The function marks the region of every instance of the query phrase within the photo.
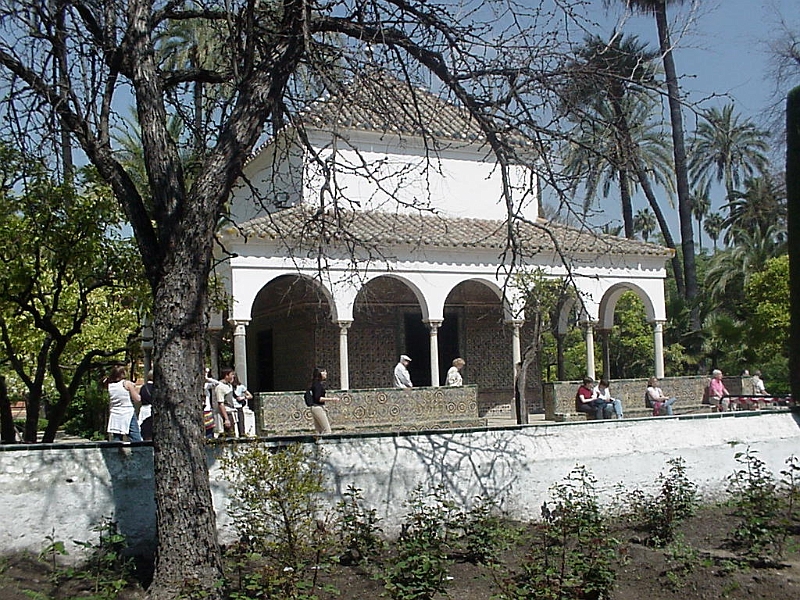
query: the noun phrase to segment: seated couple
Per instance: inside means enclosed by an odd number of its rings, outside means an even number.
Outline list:
[[[623,414],[622,402],[618,399],[612,398],[609,389],[609,382],[603,378],[595,387],[593,378],[586,377],[578,390],[576,397],[576,410],[580,412],[584,412],[596,419],[611,418],[612,414],[615,414],[617,419],[623,419]]]

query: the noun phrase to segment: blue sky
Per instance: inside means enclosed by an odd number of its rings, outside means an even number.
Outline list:
[[[774,124],[770,110],[774,100],[775,85],[770,76],[770,59],[767,44],[782,35],[781,18],[794,30],[800,32],[800,0],[686,0],[681,7],[670,7],[669,12],[673,28],[674,56],[683,91],[700,107],[721,106],[733,99],[738,111],[765,128]],[[607,36],[622,18],[624,33],[636,35],[656,49],[658,42],[655,19],[648,15],[625,15],[624,10],[606,11],[602,0],[591,0],[591,5],[596,7],[595,19],[605,26]],[[687,109],[684,113],[684,122],[688,138],[695,126],[695,115]],[[712,200],[712,210],[718,209],[725,199],[718,192]],[[776,170],[783,169],[781,153],[775,157]],[[607,213],[599,221],[619,220],[618,216]],[[674,217],[673,236],[677,237],[677,216]],[[646,206],[644,199],[638,199],[636,209]],[[800,79],[793,84],[800,85]]]

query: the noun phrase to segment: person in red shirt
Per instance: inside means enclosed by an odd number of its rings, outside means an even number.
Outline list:
[[[594,419],[610,418],[613,411],[613,404],[598,398],[594,393],[593,389],[595,381],[589,377],[585,377],[576,394],[576,410],[580,412],[584,412],[588,414],[594,414]]]

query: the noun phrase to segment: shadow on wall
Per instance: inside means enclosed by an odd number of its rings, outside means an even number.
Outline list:
[[[409,497],[411,491],[419,486],[426,492],[441,487],[447,496],[463,507],[470,508],[478,497],[503,507],[517,489],[518,480],[529,469],[530,463],[522,438],[494,431],[482,431],[422,434],[364,437],[358,443],[350,445],[344,463],[340,452],[337,460],[331,460],[323,448],[322,459],[327,480],[332,483],[329,493],[333,502],[338,501],[350,485],[361,490],[366,503],[377,510],[382,518],[392,521]]]
[[[153,449],[150,443],[139,445],[126,445],[109,443],[100,449],[110,480],[110,492],[114,510],[114,515],[100,515],[100,518],[109,517],[116,521],[119,532],[124,535],[130,544],[129,549],[132,555],[146,556],[153,555],[156,549],[156,515],[153,458]]]

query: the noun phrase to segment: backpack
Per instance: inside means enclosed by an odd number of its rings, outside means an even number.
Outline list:
[[[705,405],[709,405],[712,404],[711,400],[711,396],[710,389],[711,381],[712,380],[708,379],[704,388],[703,394],[702,398],[701,403]]]
[[[653,408],[653,404],[649,394],[646,390],[644,397],[645,407],[648,408],[652,409]]]
[[[312,390],[309,387],[304,393],[303,398],[306,405],[306,406],[311,407],[314,405],[313,396]]]

